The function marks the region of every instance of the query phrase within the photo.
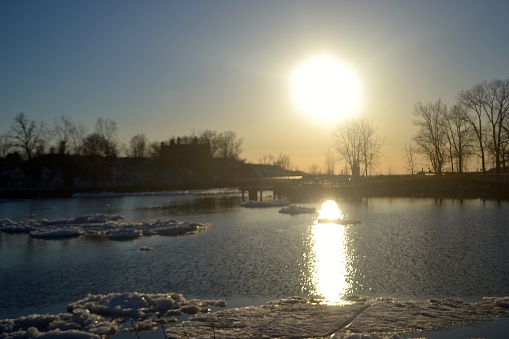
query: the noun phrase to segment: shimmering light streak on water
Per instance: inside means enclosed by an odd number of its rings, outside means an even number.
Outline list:
[[[312,255],[310,258],[310,270],[312,283],[315,289],[314,292],[318,295],[324,298],[326,303],[337,304],[343,304],[342,297],[350,286],[346,280],[347,262],[347,256],[344,239],[345,233],[344,226],[333,224],[319,224],[315,223],[312,227],[311,233],[312,251]]]
[[[310,244],[311,252],[308,258],[308,269],[311,275],[308,281],[310,292],[324,299],[325,303],[336,304],[344,304],[345,302],[342,298],[350,287],[346,278],[348,259],[345,237],[345,226],[340,225],[333,223],[317,223],[316,220],[310,228],[308,240]],[[323,203],[319,213],[319,218],[331,220],[343,218],[343,214],[336,203],[330,200]]]

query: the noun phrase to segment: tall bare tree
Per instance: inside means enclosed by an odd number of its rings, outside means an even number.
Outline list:
[[[219,146],[218,153],[219,157],[228,159],[233,160],[240,160],[240,155],[243,150],[242,146],[243,138],[237,137],[236,133],[232,131],[227,131],[220,134],[219,139]]]
[[[412,142],[408,143],[406,141],[402,150],[404,156],[405,164],[404,162],[405,169],[413,175],[416,172],[417,168],[417,157],[415,149],[415,145]]]
[[[460,104],[456,104],[449,109],[445,115],[444,118],[446,130],[446,134],[449,146],[450,159],[452,172],[455,165],[457,172],[462,173],[464,172],[468,158],[473,154],[473,149],[475,141],[475,133],[473,127],[469,122],[468,109],[464,106]]]
[[[118,151],[117,130],[117,125],[115,121],[108,119],[98,118],[95,125],[95,133],[99,135],[103,138],[105,142],[104,146],[104,156],[108,157],[112,157],[116,156]]]
[[[355,176],[362,174],[366,177],[378,164],[379,158],[381,155],[381,149],[383,145],[383,140],[379,138],[376,133],[377,129],[372,121],[365,117],[354,120],[349,120],[337,126],[333,133],[333,146],[338,153],[341,159],[345,161],[351,169],[352,175]]]
[[[505,134],[503,127],[505,122],[509,116],[509,80],[493,80],[487,84],[487,109],[485,109],[490,128],[490,140],[489,145],[495,161],[496,172],[499,173],[502,165],[503,153],[504,146],[506,142],[503,138]]]
[[[274,156],[271,154],[264,154],[261,156],[263,157],[258,160],[259,164],[264,165],[271,165],[274,161]]]
[[[135,157],[143,157],[147,156],[148,149],[148,140],[145,134],[137,134],[131,138],[129,146],[129,150],[128,152],[130,156]]]
[[[71,130],[69,137],[71,152],[78,155],[83,155],[84,153],[83,147],[84,143],[84,141],[88,133],[88,128],[82,123],[76,123]]]
[[[373,121],[365,117],[358,119],[358,125],[359,133],[361,137],[361,160],[364,165],[364,175],[367,176],[369,175],[370,171],[377,167],[380,155],[381,155],[381,147],[383,146],[384,140],[380,139],[376,133],[378,128],[374,125]]]
[[[436,174],[441,176],[446,159],[447,149],[447,131],[445,125],[444,118],[447,113],[447,107],[440,99],[435,102],[428,102],[426,105],[419,102],[415,105],[413,114],[416,118],[413,123],[419,128],[417,134],[413,139],[416,145],[417,152],[428,158]]]
[[[463,90],[458,93],[458,101],[472,112],[469,121],[473,128],[477,136],[479,155],[481,159],[482,169],[484,173],[486,170],[486,150],[492,154],[494,160],[496,171],[500,172],[501,165],[504,163],[504,149],[507,142],[505,138],[506,133],[504,129],[504,126],[509,118],[509,80],[495,80],[488,82],[484,81],[476,85],[470,90]]]
[[[328,146],[325,156],[324,166],[324,170],[325,174],[330,175],[334,175],[335,169],[335,160],[334,153],[331,147],[332,146]]]
[[[280,153],[278,157],[274,159],[273,164],[274,166],[278,166],[286,170],[290,170],[292,169],[292,165],[291,160],[289,155]]]
[[[10,129],[7,135],[12,146],[20,150],[23,154],[25,159],[31,160],[35,155],[43,153],[46,145],[47,131],[44,121],[37,122],[33,120],[29,120],[24,113],[19,113],[14,119],[11,124]]]
[[[106,139],[102,135],[98,133],[91,133],[84,138],[83,145],[83,154],[89,156],[108,156],[106,152],[108,151],[107,143]]]
[[[12,146],[8,137],[6,134],[2,134],[1,136],[0,134],[0,158],[5,158]]]
[[[59,153],[64,154],[68,151],[70,141],[73,129],[75,128],[75,124],[70,116],[64,115],[63,114],[54,120],[53,134],[57,139]]]

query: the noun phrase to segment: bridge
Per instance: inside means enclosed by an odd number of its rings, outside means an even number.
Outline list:
[[[352,188],[354,186],[347,176],[336,177],[332,180],[326,180],[318,178],[306,179],[302,176],[280,176],[276,177],[262,177],[246,185],[238,188],[242,194],[242,201],[245,201],[246,195],[250,201],[262,201],[262,195],[263,191],[272,191],[273,200],[306,200],[320,198],[326,196],[333,196],[338,194],[342,190],[347,187]]]

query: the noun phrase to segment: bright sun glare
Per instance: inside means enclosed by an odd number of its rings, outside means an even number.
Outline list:
[[[343,215],[341,211],[334,200],[326,200],[322,205],[320,210],[319,211],[319,219],[325,219],[332,220],[339,219],[343,218]]]
[[[350,114],[355,113],[360,107],[361,103],[359,83],[357,76],[352,68],[338,59],[328,54],[320,54],[305,61],[297,67],[290,77],[290,81],[292,100],[296,108],[310,116],[314,120],[327,124],[339,122]]]

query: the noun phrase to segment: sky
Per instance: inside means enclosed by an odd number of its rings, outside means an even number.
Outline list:
[[[257,164],[265,155],[287,154],[295,168],[306,171],[313,165],[323,168],[328,147],[333,147],[333,133],[337,125],[358,117],[368,117],[377,128],[377,133],[384,142],[378,167],[373,174],[392,174],[405,173],[402,148],[416,134],[412,113],[416,103],[440,100],[450,106],[454,105],[459,90],[466,90],[483,81],[509,78],[509,19],[509,2],[460,0],[440,1],[303,1],[299,0],[257,1],[141,1],[125,0],[49,1],[3,0],[0,4],[0,134],[6,133],[17,114],[23,111],[30,120],[42,121],[51,126],[56,118],[65,115],[93,130],[97,117],[117,122],[119,141],[127,143],[135,134],[145,134],[149,141],[164,141],[204,130],[233,131],[243,140],[242,158]],[[320,54],[332,55],[356,74],[360,103],[356,111],[318,120],[316,114],[306,113],[292,99],[291,75],[306,60]],[[336,173],[341,172],[345,163],[337,162]]]

